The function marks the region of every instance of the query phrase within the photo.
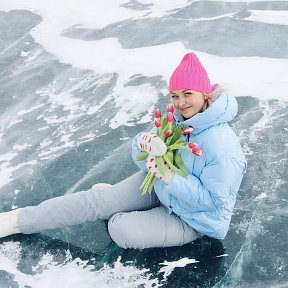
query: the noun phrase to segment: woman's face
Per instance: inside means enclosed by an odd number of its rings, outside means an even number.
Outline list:
[[[174,108],[180,112],[184,118],[190,118],[195,115],[203,109],[205,102],[206,96],[201,92],[189,89],[180,89],[182,90],[178,90],[172,91],[171,95],[172,101]]]

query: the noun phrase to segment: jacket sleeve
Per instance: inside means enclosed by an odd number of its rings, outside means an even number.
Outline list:
[[[177,199],[181,206],[181,202],[185,202],[191,210],[196,211],[214,210],[221,207],[225,206],[226,202],[233,201],[240,186],[246,166],[246,163],[241,161],[224,156],[217,158],[206,166],[204,168],[198,178],[190,174],[187,179],[177,174],[174,177],[173,182],[165,187],[165,192],[169,193]]]
[[[140,169],[144,171],[148,171],[147,167],[146,166],[146,162],[145,160],[139,161],[138,162],[137,157],[141,151],[140,150],[137,145],[137,142],[138,138],[142,136],[144,132],[140,132],[133,138],[132,143],[132,158],[135,163]]]

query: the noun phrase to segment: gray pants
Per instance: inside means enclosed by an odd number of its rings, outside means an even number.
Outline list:
[[[92,189],[76,193],[53,198],[45,201],[36,206],[30,206],[20,210],[18,222],[20,231],[25,234],[38,233],[50,229],[60,228],[82,223],[86,221],[94,221],[98,219],[109,219],[108,226],[109,233],[113,241],[119,246],[125,248],[141,248],[159,247],[180,246],[196,239],[198,234],[194,229],[181,220],[175,213],[169,214],[167,208],[161,205],[154,191],[150,194],[142,196],[139,188],[146,174],[140,171],[132,176],[104,190],[100,189]]]

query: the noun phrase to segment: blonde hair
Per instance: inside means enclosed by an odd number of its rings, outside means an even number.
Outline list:
[[[207,99],[205,99],[205,103],[202,110],[203,112],[212,105],[212,103],[216,100],[220,93],[226,90],[226,89],[222,88],[224,87],[218,86],[217,88],[212,91],[212,92],[208,94],[204,93],[202,94],[206,97],[205,98],[207,97]]]

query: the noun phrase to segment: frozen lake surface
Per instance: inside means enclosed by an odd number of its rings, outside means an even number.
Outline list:
[[[138,171],[130,156],[131,139],[136,133],[150,128],[155,107],[164,111],[169,102],[167,82],[172,71],[187,51],[195,51],[209,72],[212,82],[221,84],[236,96],[239,104],[239,114],[231,124],[240,138],[249,166],[240,190],[229,232],[224,241],[213,240],[205,237],[182,247],[160,249],[132,250],[121,249],[111,242],[104,222],[87,223],[34,235],[15,235],[0,240],[0,287],[41,288],[79,287],[83,288],[102,287],[165,287],[169,288],[208,287],[288,287],[288,252],[287,248],[288,198],[288,128],[287,124],[288,114],[288,1],[163,1],[157,0],[71,1],[0,0],[0,212],[30,205],[35,205],[46,199],[87,189],[97,182],[115,183]]]

